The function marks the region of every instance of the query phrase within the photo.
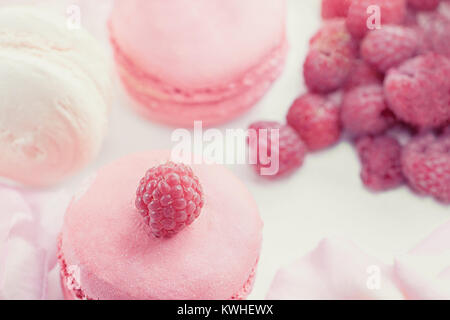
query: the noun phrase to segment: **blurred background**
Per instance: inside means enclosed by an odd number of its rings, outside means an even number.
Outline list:
[[[417,197],[406,187],[379,194],[373,194],[364,188],[359,177],[360,165],[355,151],[348,142],[344,141],[331,149],[308,156],[302,169],[286,179],[275,181],[267,181],[255,175],[252,169],[245,165],[229,166],[232,171],[243,180],[257,201],[265,224],[263,249],[254,290],[250,298],[263,299],[277,270],[282,266],[302,256],[315,247],[322,238],[337,236],[353,240],[369,253],[389,262],[397,255],[403,254],[438,226],[449,219],[449,209],[430,198]],[[265,119],[283,121],[289,107],[295,98],[305,91],[302,74],[302,65],[306,55],[309,39],[320,27],[320,0],[288,0],[288,33],[290,49],[287,63],[282,76],[260,103],[248,113],[238,119],[218,128],[222,130],[233,128],[245,128],[253,121]],[[86,169],[57,188],[72,193],[79,189],[83,182],[101,166],[113,160],[137,151],[156,149],[167,149],[172,148],[171,133],[175,129],[148,122],[133,112],[129,105],[134,103],[126,94],[115,72],[115,97],[108,135],[98,158]],[[0,0],[0,5],[17,4],[23,3],[49,7],[66,16],[68,5],[75,4],[81,8],[81,24],[109,49],[106,23],[112,0],[56,0],[40,1]]]

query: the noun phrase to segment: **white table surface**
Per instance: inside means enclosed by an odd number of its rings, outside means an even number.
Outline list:
[[[332,149],[308,156],[302,169],[289,178],[278,181],[267,181],[256,176],[250,167],[243,165],[230,166],[231,170],[243,180],[257,201],[265,224],[263,248],[254,289],[250,298],[263,300],[277,270],[282,266],[305,254],[316,246],[321,238],[337,236],[352,240],[367,251],[388,262],[396,255],[402,254],[438,226],[450,219],[450,209],[430,199],[417,197],[405,187],[386,193],[374,194],[364,189],[359,177],[360,166],[355,152],[348,142],[344,141]],[[253,121],[267,119],[283,121],[290,104],[301,93],[305,91],[301,71],[307,48],[308,41],[320,25],[319,0],[289,0],[288,31],[290,46],[288,61],[283,74],[263,100],[255,106],[252,111],[232,122],[219,128],[245,128]],[[174,144],[170,138],[173,129],[148,122],[134,113],[128,105],[132,103],[116,79],[117,95],[112,112],[109,132],[99,156],[89,167],[60,187],[74,193],[83,181],[102,165],[131,153],[144,150],[171,148]],[[82,24],[108,45],[103,29],[110,0],[93,1],[79,0],[82,5]],[[19,2],[1,0],[0,4]]]

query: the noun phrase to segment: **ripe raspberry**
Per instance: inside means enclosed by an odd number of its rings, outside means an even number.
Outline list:
[[[329,19],[339,17],[346,17],[347,15],[348,9],[351,3],[351,0],[322,0],[322,11],[321,11],[323,20],[324,19]]]
[[[408,27],[416,27],[417,25],[417,21],[418,11],[408,6],[406,12],[405,18],[404,21],[404,25]]]
[[[377,68],[381,72],[386,72],[391,68],[400,64],[415,55],[419,48],[419,43],[418,36],[413,29],[401,26],[390,25],[369,33],[364,39],[361,46],[361,56],[370,64]]]
[[[328,97],[315,94],[307,93],[296,100],[291,107],[287,116],[287,122],[291,127],[295,129],[307,146],[309,150],[316,151],[330,146],[338,141],[341,133],[339,105]]]
[[[395,123],[395,118],[389,110],[385,102],[383,88],[381,85],[370,85],[358,87],[345,93],[343,100],[341,118],[344,128],[351,134],[355,136],[359,136],[371,134],[376,135],[384,132]]]
[[[373,14],[368,12],[369,7],[376,6],[380,9],[380,13],[381,25],[392,24],[402,24],[405,18],[407,6],[405,0],[353,0],[349,8],[346,23],[349,31],[355,38],[363,38],[366,33],[367,33],[374,22],[372,18]]]
[[[391,189],[397,187],[403,183],[404,179],[401,166],[401,147],[397,140],[391,137],[385,136],[373,137],[367,136],[357,140],[356,147],[362,164],[361,177],[364,184],[370,189],[374,191],[381,191]]]
[[[437,11],[438,11],[439,15],[440,14],[444,17],[450,20],[450,0],[444,0],[446,1],[442,1]]]
[[[335,19],[326,22],[319,32],[311,39],[309,52],[305,62],[303,71],[306,84],[312,92],[327,93],[335,90],[341,87],[346,80],[351,70],[357,51],[356,43],[346,29],[344,19]]]
[[[408,4],[413,8],[417,10],[433,10],[437,8],[439,6],[440,0],[408,0]]]
[[[249,128],[250,131],[255,133],[256,142],[249,138],[250,151],[253,155],[257,155],[257,162],[255,166],[258,174],[277,177],[285,175],[292,172],[303,164],[304,159],[307,152],[306,146],[292,127],[275,122],[265,121],[253,123]],[[279,140],[272,138],[272,130],[279,130]],[[269,173],[264,173],[263,169],[272,171]],[[276,168],[276,161],[279,164]],[[275,166],[275,169],[270,167]]]
[[[385,80],[385,94],[391,110],[402,120],[410,124],[423,128],[439,127],[450,120],[450,59],[436,54],[430,53],[409,60],[399,67],[390,70]]]
[[[429,52],[429,51],[446,56],[450,59],[450,16],[446,16],[443,14],[436,12],[423,12],[418,14],[417,21],[418,21],[419,29],[422,32],[424,52]]]
[[[442,129],[442,133],[445,135],[450,135],[450,122],[446,127]]]
[[[438,138],[431,133],[412,139],[408,145],[404,148],[402,155],[402,164],[403,172],[409,183],[412,188],[421,194],[433,196],[438,200],[446,203],[450,203],[450,134],[445,134]]]
[[[381,84],[383,79],[381,74],[375,69],[365,61],[361,59],[356,59],[349,76],[344,86],[344,90],[349,90],[359,86],[374,84]]]
[[[136,193],[136,207],[145,219],[150,228],[153,235],[158,238],[163,237],[170,237],[182,230],[186,226],[191,224],[199,215],[204,203],[203,192],[199,180],[194,174],[191,168],[183,164],[176,164],[172,162],[167,163],[156,167],[151,168],[141,180]]]

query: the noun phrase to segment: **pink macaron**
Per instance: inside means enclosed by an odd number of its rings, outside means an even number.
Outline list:
[[[262,224],[256,204],[244,185],[225,168],[218,165],[188,165],[170,163],[170,152],[161,151],[132,155],[117,161],[101,169],[87,188],[73,200],[66,214],[59,242],[59,259],[63,291],[66,299],[192,299],[196,300],[211,299],[245,299],[252,288],[262,240]],[[182,187],[181,200],[190,200],[181,208],[175,203],[179,200],[172,191]],[[174,173],[169,164],[179,167],[178,175]],[[144,200],[148,203],[148,210],[138,204]],[[172,215],[166,215],[167,209],[176,208]],[[152,184],[157,191],[146,194]],[[167,193],[172,195],[173,202],[167,201]],[[161,233],[162,229],[171,229],[173,232]],[[180,221],[184,221],[183,228],[178,228]],[[164,212],[164,217],[156,217],[160,212]],[[173,187],[164,191],[164,185]],[[184,174],[189,176],[187,184]],[[157,184],[151,179],[159,179]],[[179,219],[181,213],[185,216]]]
[[[267,91],[272,83],[282,71],[287,49],[285,26],[286,22],[286,0],[200,0],[193,2],[178,0],[130,0],[116,2],[110,18],[110,35],[120,75],[128,91],[140,103],[135,106],[141,114],[152,120],[172,125],[192,126],[194,121],[203,121],[204,125],[220,124],[236,117],[252,107]]]

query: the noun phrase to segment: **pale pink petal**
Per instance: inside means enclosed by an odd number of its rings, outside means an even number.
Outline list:
[[[280,270],[274,280],[268,295],[267,299],[382,299],[401,299],[402,295],[393,284],[391,270],[378,260],[367,255],[349,241],[335,240],[323,240],[315,250],[295,263]]]
[[[410,252],[413,254],[423,254],[427,255],[434,254],[438,254],[446,251],[450,251],[450,221],[440,227],[430,235],[423,241],[418,245]]]
[[[440,227],[410,251],[409,255],[396,259],[394,267],[396,276],[398,280],[398,284],[402,289],[408,299],[450,299],[450,222],[449,222]]]
[[[64,214],[70,201],[70,197],[69,194],[63,191],[54,192],[26,194],[27,201],[39,217],[39,244],[49,252],[49,268],[53,268],[56,264],[56,243],[58,234],[60,231],[62,226]]]
[[[1,227],[0,231],[0,298],[5,299],[45,299],[48,292],[58,292],[57,288],[49,288],[48,274],[51,270],[56,268],[56,239],[62,223],[62,218],[69,202],[69,198],[64,192],[54,193],[49,192],[43,193],[23,192],[0,185],[0,223]],[[53,280],[50,285],[57,286]]]
[[[1,245],[0,258],[0,291],[5,299],[43,299],[46,288],[47,260],[47,251],[39,247],[38,238],[38,222],[35,220],[36,216],[30,213],[16,213],[13,217],[8,233]]]
[[[406,299],[419,300],[450,299],[450,277],[445,278],[441,276],[443,269],[449,265],[450,259],[450,254],[444,254],[441,256],[406,256],[395,260],[394,268],[398,286],[404,293]]]
[[[46,295],[48,264],[47,260],[48,256],[46,251],[42,249],[38,249],[24,239],[18,237],[9,240],[6,245],[9,252],[8,257],[4,263],[5,277],[1,284],[1,291],[4,299],[24,300],[25,299],[44,299]]]
[[[13,223],[13,219],[15,215],[22,214],[30,214],[31,211],[28,205],[24,200],[21,194],[15,190],[7,187],[0,184],[0,242],[5,239]]]

